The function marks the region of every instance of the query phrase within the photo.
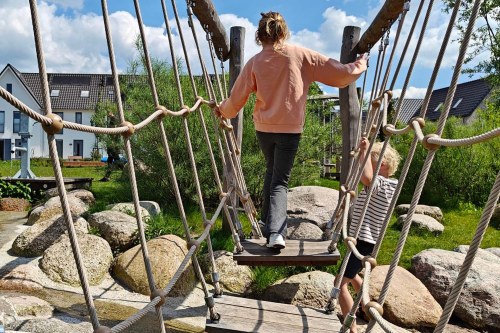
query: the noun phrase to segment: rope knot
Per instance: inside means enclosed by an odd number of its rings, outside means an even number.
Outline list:
[[[122,135],[123,137],[127,138],[133,135],[135,131],[135,128],[133,124],[127,121],[125,121],[119,126],[126,127],[127,127],[127,131],[123,132]]]
[[[47,134],[52,135],[53,135],[61,131],[64,127],[62,118],[59,116],[55,114],[49,114],[45,116],[50,119],[52,122],[49,124],[42,124],[42,127]]]
[[[369,301],[364,307],[364,311],[367,316],[372,320],[374,319],[369,310],[372,308],[376,310],[382,317],[383,313],[383,307],[379,303],[374,301]]]
[[[166,296],[163,290],[160,289],[156,289],[151,292],[150,299],[151,301],[155,299],[156,297],[160,297],[160,301],[159,302],[156,306],[157,308],[163,306],[161,305],[165,304],[166,298]]]
[[[391,131],[395,130],[395,126],[392,124],[388,124],[383,127],[383,131],[384,135],[389,136],[390,136],[394,133]]]
[[[422,141],[422,145],[428,150],[437,150],[440,146],[437,144],[430,143],[428,140],[432,138],[439,138],[440,136],[436,134],[432,133],[434,134],[429,134],[424,137]]]
[[[424,128],[425,126],[425,122],[424,118],[420,117],[415,117],[411,119],[409,123],[411,124],[415,121],[419,124],[420,128]]]

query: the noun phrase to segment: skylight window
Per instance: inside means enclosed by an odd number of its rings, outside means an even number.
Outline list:
[[[84,98],[88,98],[89,96],[89,91],[87,90],[82,90],[81,93],[80,97]]]
[[[463,98],[459,98],[461,99],[458,99],[455,103],[452,108],[457,108],[458,105],[462,102]]]
[[[434,109],[434,113],[435,112],[441,111],[440,110],[443,105],[443,102],[439,103],[439,105]]]
[[[60,90],[56,89],[52,89],[54,90],[51,90],[50,96],[53,97],[58,97],[60,94]]]

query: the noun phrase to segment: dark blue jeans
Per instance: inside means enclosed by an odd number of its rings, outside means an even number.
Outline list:
[[[261,219],[265,224],[264,235],[269,239],[270,233],[279,233],[286,239],[287,200],[288,184],[295,156],[299,145],[301,134],[281,133],[269,133],[257,131],[257,137],[266,161],[266,172],[264,181],[263,196],[263,203],[261,215]]]

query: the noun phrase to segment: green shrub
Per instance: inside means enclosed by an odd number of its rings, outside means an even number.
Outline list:
[[[0,180],[0,198],[8,198],[6,197],[14,198],[20,198],[25,199],[31,202],[32,198],[31,193],[31,189],[29,185],[21,182],[16,182],[12,183]]]
[[[441,147],[437,150],[422,193],[420,203],[445,207],[457,207],[461,203],[471,203],[477,206],[484,206],[497,174],[500,169],[500,160],[497,155],[500,150],[500,139],[496,138],[479,144],[460,147]],[[466,138],[484,133],[494,128],[497,123],[500,115],[486,111],[478,113],[478,117],[472,124],[464,125],[460,119],[452,117],[448,119],[442,137],[451,139]],[[399,202],[406,203],[410,202],[428,152],[419,144],[415,153],[414,159],[407,176]],[[396,136],[392,142],[401,155],[405,158],[413,138],[412,134],[401,136]],[[424,130],[425,134],[436,132],[437,124],[428,122]]]

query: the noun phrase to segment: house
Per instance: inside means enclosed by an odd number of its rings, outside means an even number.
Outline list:
[[[64,120],[86,125],[90,125],[90,119],[99,101],[115,101],[113,82],[112,76],[108,74],[76,74],[48,73],[49,91],[53,113],[57,114]],[[0,85],[33,110],[43,114],[42,90],[39,73],[21,73],[13,66],[9,64],[0,72]],[[20,132],[22,119],[27,118],[6,101],[0,98],[0,159],[7,160],[19,157],[19,152],[13,152],[15,147],[21,146],[21,139]],[[99,148],[94,134],[67,129],[63,129],[60,133],[55,134],[56,143],[59,156],[64,159],[72,156],[91,157],[92,151]],[[49,157],[49,152],[46,135],[40,124],[28,117],[28,130],[30,134],[30,157]]]
[[[476,115],[475,111],[483,107],[486,99],[490,95],[491,87],[485,79],[480,79],[463,83],[457,85],[456,89],[448,117],[452,116],[462,118],[464,123],[467,124],[474,120]],[[438,121],[445,102],[449,87],[433,90],[426,113],[426,120],[431,121]],[[416,117],[420,114],[420,110],[424,99],[405,99],[402,105],[399,118],[403,123],[407,123],[411,118]]]

